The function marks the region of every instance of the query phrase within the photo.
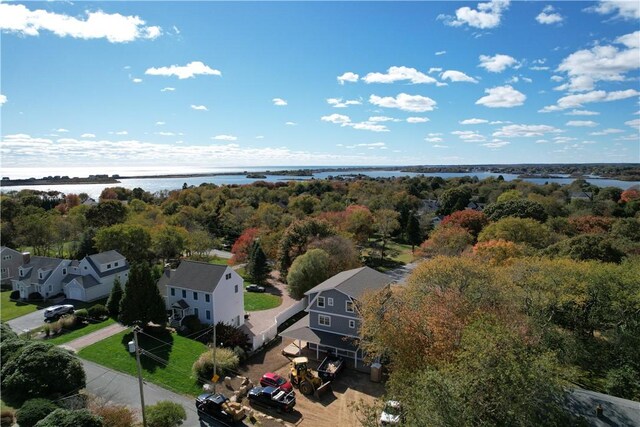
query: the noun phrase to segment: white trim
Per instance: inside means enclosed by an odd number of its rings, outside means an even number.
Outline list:
[[[326,308],[326,300],[324,296],[319,296],[318,295],[316,304],[318,308]],[[322,305],[320,305],[320,303],[322,300]]]
[[[325,314],[333,316],[341,317],[349,319],[361,320],[361,318],[356,315],[357,316],[350,316],[323,311],[315,310],[308,309],[310,310],[306,310],[310,313],[316,313]]]
[[[355,304],[353,300],[345,300],[345,312],[350,313],[355,313],[354,306],[355,308]],[[352,311],[348,310],[348,304],[351,303],[351,305]]]
[[[350,327],[348,328],[355,329],[356,327],[356,321],[352,319],[351,319],[347,322],[349,322],[348,326]]]
[[[326,314],[318,314],[318,324],[324,326],[331,327],[331,316]],[[324,324],[321,320],[322,317],[326,318],[328,320],[328,324]]]
[[[327,297],[327,306],[332,307],[334,306],[334,299],[331,297]]]

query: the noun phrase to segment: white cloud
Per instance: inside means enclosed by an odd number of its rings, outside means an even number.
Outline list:
[[[5,95],[1,94],[0,95],[0,105],[2,105],[6,103],[7,101],[7,97]]]
[[[443,69],[440,67],[432,67],[428,69],[428,74],[431,74],[435,72],[441,72]]]
[[[638,128],[639,128],[640,131],[640,119],[632,119],[634,120],[626,121],[624,124],[631,127]]]
[[[546,66],[534,66],[530,67],[530,70],[539,71],[545,71],[550,69],[550,67]]]
[[[634,0],[601,0],[598,5],[585,9],[588,11],[595,12],[602,15],[606,15],[614,13],[616,18],[627,19],[640,19],[640,3]]]
[[[139,78],[133,78],[132,81],[134,83],[141,83],[143,80]]]
[[[540,14],[535,17],[536,21],[541,24],[553,24],[562,22],[564,18],[560,14],[556,13],[554,7],[550,5],[547,5]]]
[[[165,123],[167,122],[162,121],[158,121],[154,124],[160,126],[167,124]]]
[[[620,129],[611,128],[607,128],[602,131],[594,132],[592,132],[588,135],[595,136],[601,136],[608,135],[612,134],[623,133],[624,131]]]
[[[162,89],[161,88],[161,92],[171,91],[175,91],[175,88],[171,87],[166,87]]]
[[[351,121],[350,117],[345,115],[335,113],[328,116],[325,116],[321,117],[321,120],[327,122],[338,124],[350,123]]]
[[[497,54],[493,56],[482,55],[481,54],[479,58],[480,62],[479,66],[485,68],[488,72],[499,73],[510,67],[519,68],[519,62],[514,58],[508,55],[501,54]]]
[[[405,93],[401,93],[394,97],[380,97],[376,95],[371,95],[369,99],[370,103],[381,107],[390,108],[397,108],[405,111],[416,112],[421,112],[432,111],[436,105],[436,101],[430,98],[419,95],[409,95]]]
[[[511,85],[507,85],[503,86],[500,86],[484,90],[487,95],[477,100],[475,104],[493,108],[509,108],[523,105],[526,99],[526,95],[516,90]]]
[[[497,139],[495,139],[490,142],[485,143],[479,145],[489,148],[493,149],[497,149],[510,144],[510,142]]]
[[[409,117],[405,120],[409,123],[424,123],[429,121],[429,119],[424,117]]]
[[[146,70],[144,74],[159,76],[175,76],[181,79],[193,78],[197,75],[212,75],[221,76],[221,71],[211,68],[200,61],[193,61],[184,66],[172,65],[168,67],[165,66],[157,68],[153,67]]]
[[[266,138],[262,135],[259,135],[254,138],[256,139],[262,139]]]
[[[482,135],[474,131],[454,131],[450,134],[456,135],[461,139],[467,142],[482,142],[486,141],[486,138]]]
[[[297,126],[297,123],[291,121],[287,121],[286,123],[285,121],[285,125],[290,126]]]
[[[441,80],[449,80],[452,82],[462,82],[479,83],[475,78],[469,76],[462,72],[454,70],[447,70],[441,74]]]
[[[114,134],[117,135],[128,135],[128,131],[124,130],[123,131],[109,132]]]
[[[84,133],[80,136],[83,138],[95,138],[96,136],[95,134],[89,133]]]
[[[351,72],[346,72],[340,76],[337,77],[338,82],[342,85],[346,82],[351,82],[353,83],[358,81],[359,77],[359,75],[355,73]]]
[[[447,53],[447,51],[443,50],[444,51],[439,51],[435,52],[435,55],[438,56],[443,55]]]
[[[390,83],[407,80],[414,84],[429,83],[437,83],[437,80],[413,68],[402,66],[392,66],[387,71],[387,73],[369,73],[361,79],[367,83]]]
[[[272,101],[274,106],[286,106],[288,105],[287,101],[281,98],[273,98]]]
[[[550,125],[525,125],[516,124],[504,126],[499,130],[492,134],[493,137],[504,137],[508,138],[519,137],[539,137],[549,133],[560,133],[563,131]]]
[[[55,132],[64,133],[70,132],[68,131],[70,130],[63,128],[57,128],[59,129],[54,129]]]
[[[375,143],[362,143],[353,145],[343,146],[346,148],[350,149],[359,148],[376,149],[380,149],[382,150],[387,149],[386,144],[383,142],[377,142]],[[342,146],[340,143],[338,146]]]
[[[593,121],[589,121],[573,120],[574,121],[569,121],[565,124],[566,126],[581,127],[593,127],[598,126],[598,123],[597,123]]]
[[[448,146],[436,144],[435,144],[431,147],[436,148],[448,148]]]
[[[399,122],[402,120],[386,116],[372,116],[367,120],[370,122],[389,122],[387,121],[395,122]]]
[[[444,20],[445,24],[451,26],[458,26],[467,25],[471,27],[482,29],[489,29],[494,28],[500,25],[502,13],[509,7],[510,0],[491,0],[488,2],[482,3],[478,3],[477,10],[466,7],[462,7],[456,10],[456,14],[455,18],[441,14],[438,18]]]
[[[594,89],[594,84],[600,81],[624,81],[626,73],[640,68],[640,30],[620,37],[615,40],[616,44],[626,46],[621,49],[613,45],[597,46],[590,49],[584,49],[573,53],[564,59],[558,67],[557,71],[566,72],[571,81],[555,89],[574,92],[589,91]]]
[[[204,105],[196,105],[192,104],[190,107],[192,108],[190,109],[204,111],[208,111],[208,108]]]
[[[563,114],[573,116],[593,116],[601,114],[598,112],[586,110],[573,110],[571,111]]]
[[[49,31],[60,37],[69,37],[83,39],[96,39],[105,38],[112,43],[120,43],[129,42],[139,39],[154,39],[162,33],[161,28],[157,26],[145,26],[145,21],[137,16],[124,16],[118,13],[109,14],[99,10],[95,12],[85,11],[86,19],[81,19],[71,16],[47,11],[42,9],[30,10],[25,5],[0,3],[0,29],[7,32],[17,33],[23,36],[38,36],[40,31]]]
[[[156,135],[165,136],[175,136],[175,133],[171,132],[163,131],[159,131],[161,132],[155,132]]]
[[[333,106],[335,108],[346,108],[350,105],[361,105],[361,101],[357,100],[347,100],[343,101],[342,98],[328,98],[326,100],[328,104]]]
[[[231,141],[236,141],[238,138],[236,136],[230,135],[220,134],[222,135],[217,135],[210,138],[214,140]]]
[[[458,122],[461,124],[464,125],[472,125],[488,123],[488,120],[475,118],[471,118],[473,119],[466,119]]]
[[[390,130],[386,126],[375,122],[365,121],[364,122],[352,123],[345,124],[342,126],[349,126],[355,129],[360,130],[367,130],[375,132],[387,132]]]
[[[434,143],[443,142],[443,139],[439,137],[428,137],[424,139],[427,143],[428,142]]]
[[[602,90],[589,92],[581,94],[568,95],[559,99],[555,105],[545,107],[538,111],[544,113],[564,110],[570,108],[575,108],[582,107],[584,104],[598,102],[608,102],[625,99],[640,95],[640,92],[634,89],[628,89],[628,90],[608,92]]]

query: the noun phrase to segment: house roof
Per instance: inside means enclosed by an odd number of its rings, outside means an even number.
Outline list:
[[[105,252],[98,254],[92,255],[85,258],[99,277],[101,278],[125,271],[129,270],[129,266],[125,258],[116,251],[114,250],[112,251]],[[120,260],[124,260],[123,265],[122,265],[115,269],[111,269],[103,272],[99,270],[99,264],[103,264]],[[113,255],[113,253],[117,254],[118,256]]]
[[[280,336],[296,340],[300,340],[316,344],[355,352],[358,348],[353,338],[348,337],[332,333],[311,329],[309,325],[309,315],[306,315],[288,328],[279,333]]]
[[[213,292],[227,270],[227,266],[210,264],[203,262],[184,260],[180,264],[177,269],[166,272],[162,275],[158,283],[161,295],[166,295],[166,286],[170,286],[210,293]]]
[[[640,402],[633,401],[587,390],[577,388],[570,391],[567,397],[564,405],[570,413],[576,416],[584,418],[589,426],[603,427],[614,426],[640,426]],[[599,404],[603,410],[602,414],[599,418],[596,413],[596,408]]]
[[[93,276],[89,275],[84,276],[75,274],[67,274],[62,281],[62,284],[65,285],[69,283],[75,279],[83,288],[87,289],[100,284]]]
[[[172,304],[172,308],[179,308],[184,310],[190,307],[187,302],[183,299],[181,299]]]
[[[365,292],[381,289],[392,281],[390,277],[366,266],[360,268],[344,271],[331,277],[305,293],[305,295],[308,295],[332,289],[336,289],[349,296],[356,299],[361,299]]]
[[[104,252],[87,256],[88,259],[92,261],[96,264],[106,264],[111,262],[120,260],[125,257],[115,250],[112,250]]]
[[[17,280],[35,283],[43,283],[51,273],[49,272],[45,275],[44,279],[38,279],[37,272],[41,269],[45,271],[54,270],[64,259],[38,256],[32,256],[28,264],[23,264],[22,267],[25,271],[25,276],[19,276]]]

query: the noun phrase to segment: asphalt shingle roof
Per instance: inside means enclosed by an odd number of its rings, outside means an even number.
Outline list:
[[[336,289],[352,298],[359,299],[368,291],[373,291],[378,290],[391,283],[390,277],[366,266],[360,268],[344,271],[331,277],[305,293],[306,296],[318,292],[332,289]]]
[[[19,276],[17,280],[33,283],[42,283],[47,279],[50,273],[47,273],[43,279],[38,279],[38,270],[42,269],[43,271],[54,270],[64,259],[38,256],[33,256],[28,264],[23,264],[22,267],[25,271],[25,276]]]
[[[170,286],[188,289],[210,293],[214,291],[215,288],[225,273],[227,267],[222,265],[217,265],[200,262],[183,260],[176,270],[172,270],[163,274],[159,280],[158,286],[162,296],[166,295],[166,285]]]

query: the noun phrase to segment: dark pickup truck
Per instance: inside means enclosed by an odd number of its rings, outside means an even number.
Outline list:
[[[240,404],[231,402],[224,396],[221,394],[204,393],[196,398],[196,407],[198,412],[199,418],[208,421],[208,418],[212,417],[228,425],[232,425],[244,419],[246,416],[244,408]]]
[[[253,387],[248,393],[248,398],[251,403],[267,407],[274,408],[279,412],[290,412],[294,407],[296,402],[294,393],[289,391],[289,393],[273,387]]]
[[[317,370],[319,377],[325,382],[333,381],[337,376],[343,367],[343,361],[342,357],[338,356],[331,355],[326,355],[328,356],[322,361]]]

